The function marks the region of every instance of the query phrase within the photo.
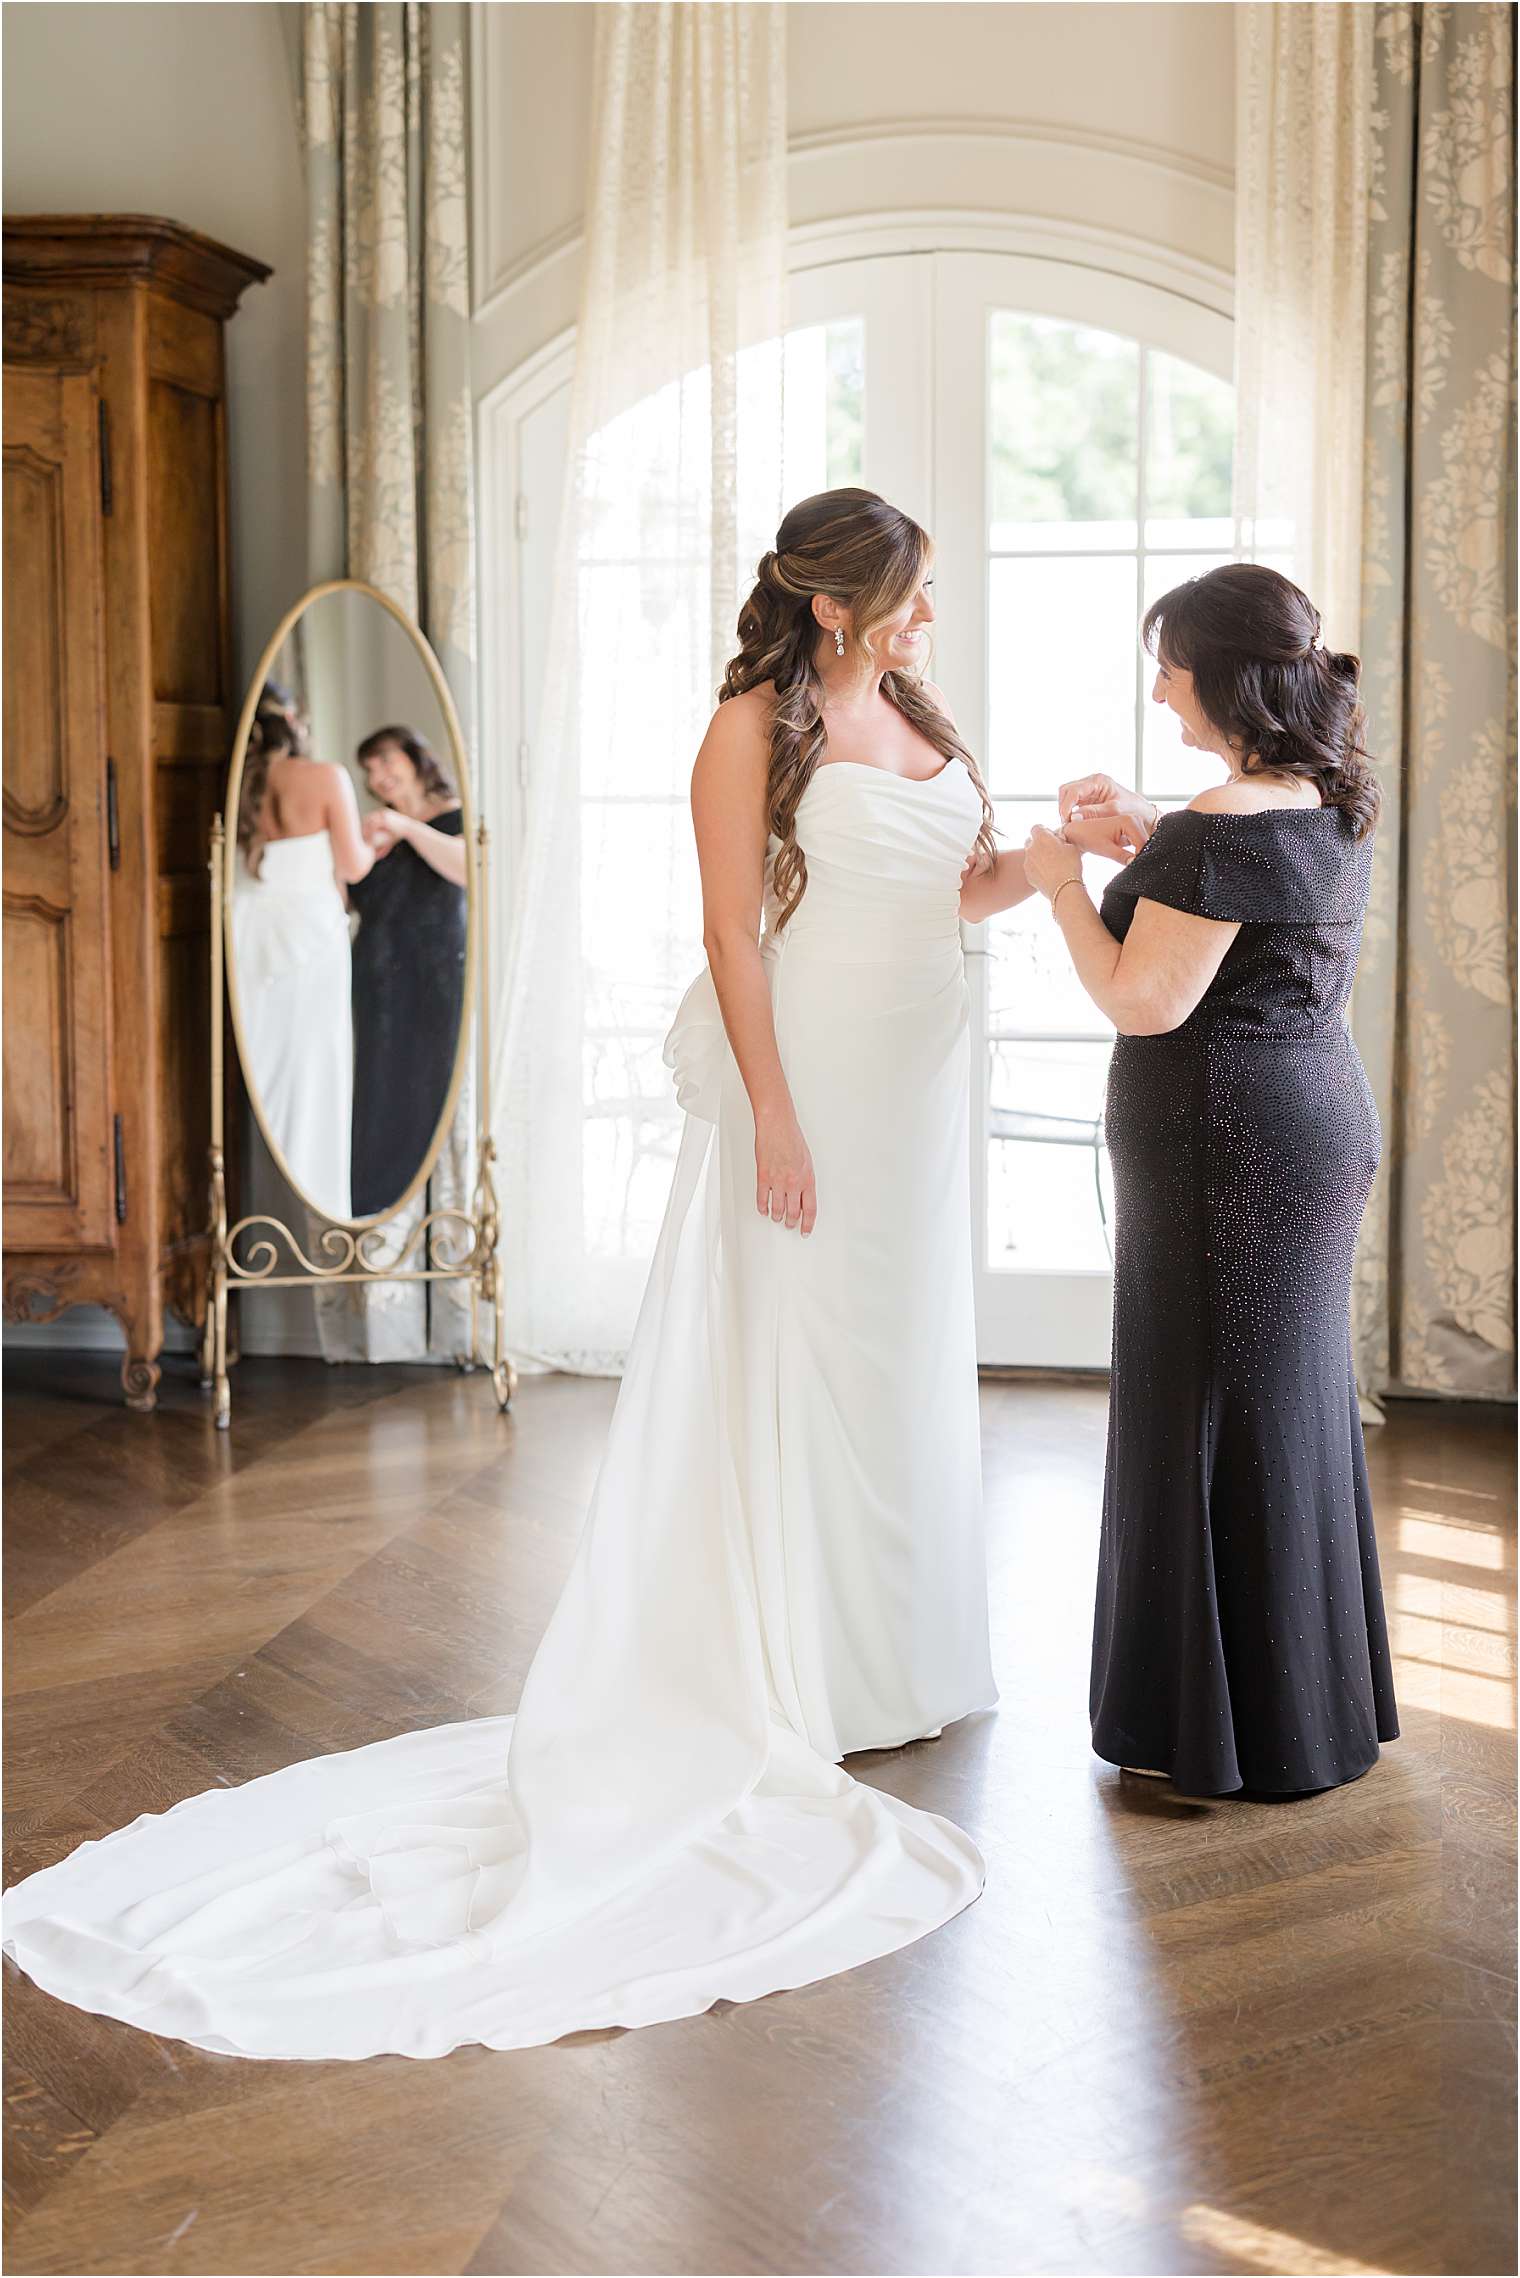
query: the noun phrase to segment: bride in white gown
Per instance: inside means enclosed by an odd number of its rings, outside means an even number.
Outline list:
[[[965,1833],[849,1777],[838,1760],[853,1750],[899,1746],[991,1704],[972,1300],[967,993],[958,920],[1023,897],[1022,858],[993,856],[989,807],[973,763],[917,667],[930,608],[924,533],[869,492],[843,491],[795,507],[765,558],[693,784],[710,963],[684,999],[665,1048],[686,1118],[671,1196],[576,1565],[528,1677],[518,1714],[415,1732],[195,1797],[81,1848],[5,1894],[4,1946],[40,1985],[68,2001],[201,2046],[256,2057],[436,2056],[462,2043],[531,2046],[580,2028],[645,2024],[807,1983],[907,1945],[979,1895],[983,1862]]]
[[[303,720],[272,683],[264,690],[248,739],[239,805],[237,878],[231,909],[240,1044],[245,1071],[285,1170],[301,1193],[323,1214],[340,1222],[352,1216],[350,1168],[354,1056],[350,930],[342,886],[365,877],[375,860],[360,831],[356,797],[345,769],[310,757]]]

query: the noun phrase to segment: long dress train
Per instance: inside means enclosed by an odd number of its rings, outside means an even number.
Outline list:
[[[780,1049],[818,1174],[820,1221],[810,1238],[771,1225],[754,1208],[753,1123],[706,974],[688,991],[666,1047],[686,1119],[669,1203],[590,1512],[569,1582],[531,1667],[518,1713],[399,1736],[194,1797],[79,1849],[5,1894],[4,1946],[39,1984],[71,2002],[207,2048],[258,2057],[437,2056],[462,2043],[532,2046],[579,2028],[645,2024],[803,1984],[895,1950],[948,1920],[979,1894],[983,1863],[960,1829],[853,1780],[836,1761],[847,1750],[899,1744],[995,1701],[987,1644],[968,1196],[968,1024],[957,893],[981,804],[960,763],[921,781],[842,761],[818,770],[798,810],[810,884],[791,925],[764,941]]]

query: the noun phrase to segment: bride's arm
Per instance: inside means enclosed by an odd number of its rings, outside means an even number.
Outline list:
[[[362,834],[355,792],[346,768],[336,763],[328,763],[324,785],[323,814],[333,851],[335,873],[343,885],[358,883],[369,874],[376,856]]]
[[[1022,850],[1003,849],[989,860],[976,849],[963,875],[959,912],[962,921],[972,925],[1028,899],[1034,889],[1025,876]],[[922,689],[960,735],[953,711],[941,688],[924,680]]]
[[[972,870],[960,891],[960,917],[968,924],[978,923],[990,916],[1024,902],[1035,890],[1026,875],[1022,850],[999,850],[989,866]]]
[[[769,738],[764,699],[755,691],[720,705],[709,726],[694,767],[691,798],[703,894],[704,944],[725,1027],[755,1117],[757,1208],[779,1223],[811,1233],[817,1205],[813,1168],[780,1060],[769,988],[759,949],[768,820]]]

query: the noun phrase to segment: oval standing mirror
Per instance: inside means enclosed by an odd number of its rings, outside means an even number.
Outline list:
[[[276,629],[247,694],[233,757],[225,818],[226,973],[234,1030],[252,1106],[272,1155],[298,1196],[320,1215],[352,1226],[390,1216],[426,1179],[455,1110],[467,1057],[477,915],[473,906],[473,832],[463,741],[439,664],[417,627],[377,591],[353,580],[313,588]]]

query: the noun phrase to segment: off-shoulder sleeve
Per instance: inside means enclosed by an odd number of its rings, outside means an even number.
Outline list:
[[[1286,809],[1246,815],[1198,812],[1189,808],[1163,817],[1145,848],[1111,882],[1108,892],[1134,900],[1145,898],[1193,914],[1225,922],[1323,926],[1358,922],[1365,899],[1371,840],[1356,842],[1344,817],[1324,810]]]

